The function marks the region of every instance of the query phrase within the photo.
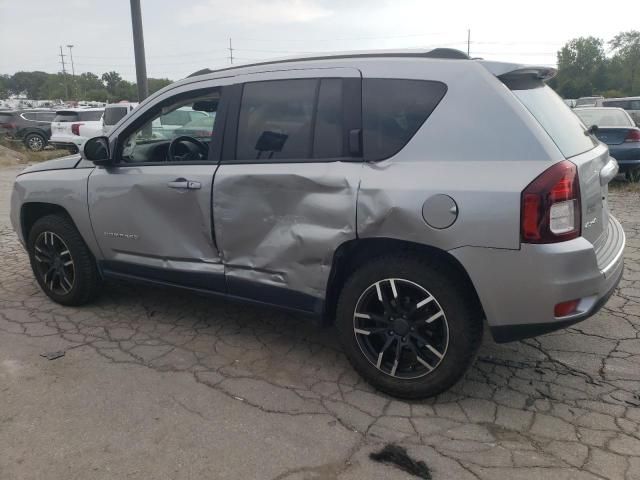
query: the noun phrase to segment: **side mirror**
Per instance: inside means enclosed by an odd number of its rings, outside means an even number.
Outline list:
[[[98,165],[105,165],[109,164],[111,160],[110,155],[108,138],[103,136],[88,139],[85,143],[82,150],[82,157]]]

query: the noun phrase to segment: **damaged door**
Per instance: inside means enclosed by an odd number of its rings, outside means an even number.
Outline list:
[[[361,168],[361,74],[357,69],[335,68],[284,71],[245,76],[246,83],[238,85],[230,109],[222,161],[215,177],[213,202],[215,233],[224,263],[228,294],[302,311],[320,313],[335,250],[343,243],[356,237],[356,201]]]
[[[89,178],[88,190],[89,208],[93,229],[103,256],[100,267],[108,275],[116,276],[139,277],[160,282],[211,291],[224,292],[224,269],[214,240],[211,213],[212,184],[220,153],[215,147],[223,113],[217,111],[218,104],[222,104],[220,87],[183,93],[168,99],[122,134],[114,165],[95,169]],[[183,125],[176,129],[159,132],[154,127],[162,117],[168,116],[184,118]],[[192,118],[197,116],[198,127],[194,128]]]

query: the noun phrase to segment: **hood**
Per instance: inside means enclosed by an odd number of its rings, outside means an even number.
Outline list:
[[[81,158],[80,154],[75,154],[46,161],[35,164],[28,167],[19,174],[20,175],[28,173],[51,170],[72,169],[80,162]]]

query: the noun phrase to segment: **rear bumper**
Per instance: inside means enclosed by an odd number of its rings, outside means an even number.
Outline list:
[[[621,225],[610,215],[610,228],[614,229],[616,235],[610,235],[597,252],[595,247],[582,237],[570,241],[545,245],[523,244],[520,250],[511,250],[465,247],[451,251],[467,271],[477,291],[493,336],[497,342],[507,342],[538,335],[569,326],[593,315],[604,305],[619,283],[624,267],[623,255],[625,238]],[[555,317],[554,308],[557,303],[580,299],[576,313],[563,317]],[[607,252],[606,264],[602,264],[600,249]]]
[[[56,148],[71,149],[80,149],[80,148],[86,140],[86,137],[76,136],[56,135],[52,135],[48,142]]]

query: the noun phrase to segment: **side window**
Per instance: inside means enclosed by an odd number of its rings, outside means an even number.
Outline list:
[[[240,160],[260,160],[303,159],[311,157],[312,125],[318,80],[314,79],[298,79],[294,80],[280,80],[249,83],[244,85],[240,109],[236,150],[236,158]]]
[[[78,113],[79,119],[82,121],[98,121],[102,118],[104,111],[100,110],[101,111],[82,111]]]
[[[39,112],[36,117],[38,121],[45,122],[52,122],[55,116],[55,112]]]
[[[192,92],[188,95],[182,94],[171,100],[159,105],[146,116],[147,120],[136,128],[126,138],[122,145],[121,158],[124,163],[131,163],[164,162],[169,161],[169,145],[174,138],[186,136],[196,141],[182,141],[174,146],[174,156],[173,161],[202,161],[207,160],[209,145],[214,135],[216,115],[222,90],[218,88],[212,90]]]
[[[631,103],[630,104],[628,108],[630,110],[640,110],[640,100],[633,100],[629,102]]]
[[[30,112],[28,113],[24,113],[21,115],[23,119],[31,121],[36,121],[37,118],[36,117],[37,114],[34,112]]]
[[[447,89],[445,84],[433,81],[390,79],[363,79],[362,93],[363,101],[363,129],[364,159],[369,160],[380,160],[393,156],[405,146],[434,110],[445,94]]]

